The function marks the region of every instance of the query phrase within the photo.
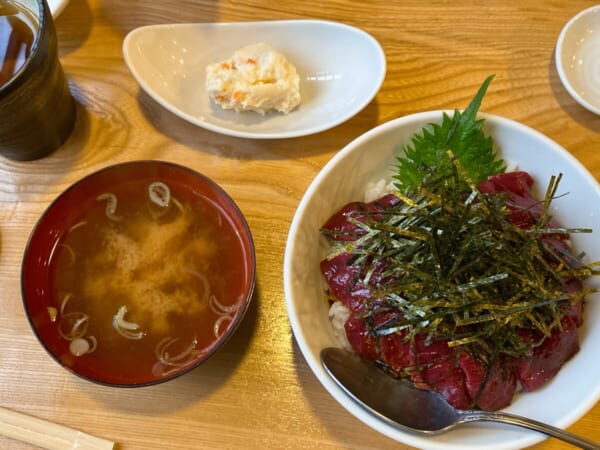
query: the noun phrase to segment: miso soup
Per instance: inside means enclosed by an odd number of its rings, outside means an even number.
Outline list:
[[[248,280],[240,238],[226,213],[210,199],[177,186],[158,181],[144,184],[132,181],[118,184],[93,197],[89,208],[56,241],[50,256],[50,284],[53,304],[47,308],[50,321],[61,336],[59,352],[53,351],[66,367],[77,368],[94,378],[116,383],[134,378],[144,382],[161,378],[189,366],[212,350],[218,338],[227,330],[245,299],[243,292]]]

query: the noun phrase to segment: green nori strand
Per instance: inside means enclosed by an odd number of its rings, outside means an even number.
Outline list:
[[[593,290],[587,289],[573,293],[566,292],[564,282],[566,277],[584,278],[600,273],[596,268],[600,263],[582,265],[581,257],[557,251],[544,238],[547,234],[582,232],[590,232],[586,229],[546,228],[550,218],[548,211],[561,176],[550,179],[539,220],[532,230],[523,230],[508,220],[504,194],[483,194],[477,189],[460,162],[451,151],[447,154],[455,169],[440,177],[436,167],[429,168],[418,189],[405,192],[400,196],[406,200],[388,209],[375,220],[367,215],[364,223],[352,220],[362,234],[356,241],[342,243],[344,250],[357,255],[354,264],[361,265],[362,283],[374,282],[373,275],[378,264],[384,259],[388,265],[381,277],[387,282],[374,287],[373,295],[380,305],[398,313],[398,318],[370,328],[373,335],[386,335],[402,330],[406,332],[405,340],[411,340],[418,334],[425,334],[430,339],[447,339],[451,346],[462,348],[482,361],[494,361],[498,356],[525,357],[531,356],[532,346],[525,344],[519,334],[523,329],[538,330],[544,337],[561,328],[560,321],[572,303]],[[367,308],[366,316],[376,312]]]
[[[374,337],[401,332],[418,362],[415,335],[426,335],[426,344],[438,339],[446,340],[449,346],[469,353],[485,366],[486,375],[473,401],[475,405],[488,380],[495,363],[510,358],[528,358],[538,344],[555,330],[562,330],[561,320],[571,307],[596,289],[583,288],[576,292],[567,292],[563,281],[571,276],[580,280],[599,273],[600,262],[583,264],[584,252],[573,255],[570,249],[563,250],[548,243],[546,238],[567,238],[570,233],[590,233],[586,228],[551,228],[550,204],[555,197],[562,174],[549,180],[544,199],[540,203],[542,212],[533,228],[524,230],[511,223],[507,216],[506,193],[484,195],[476,188],[486,177],[505,171],[505,162],[496,159],[492,138],[482,133],[483,120],[475,119],[483,98],[493,76],[489,76],[464,112],[454,111],[452,118],[443,113],[442,124],[430,124],[414,135],[397,162],[397,172],[394,179],[400,203],[377,215],[376,221],[367,212],[365,223],[349,218],[359,230],[353,242],[334,242],[333,256],[345,252],[354,254],[351,264],[359,266],[358,280],[366,285],[373,281],[379,262],[386,261],[389,265],[380,276],[386,283],[374,286],[373,299],[365,299],[365,310],[362,315],[369,331]],[[406,376],[423,370],[428,365],[418,363],[397,373],[380,360],[379,363],[394,376]],[[538,342],[526,342],[521,335],[521,330],[538,330],[542,336]],[[374,324],[373,318],[380,312],[395,312],[385,323]],[[340,232],[330,232],[328,236],[333,237]]]

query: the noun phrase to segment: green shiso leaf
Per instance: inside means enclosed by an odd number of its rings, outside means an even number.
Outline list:
[[[484,134],[482,127],[484,120],[476,118],[480,105],[489,85],[493,78],[492,74],[484,82],[467,108],[462,113],[456,109],[452,117],[444,113],[441,124],[431,123],[413,136],[410,144],[404,147],[403,155],[397,158],[397,172],[394,177],[396,188],[401,192],[413,191],[420,186],[426,173],[433,167],[441,171],[441,177],[450,176],[454,168],[446,153],[450,149],[472,181],[477,184],[485,180],[488,176],[505,171],[505,165],[503,161],[498,159],[494,151],[492,138]]]

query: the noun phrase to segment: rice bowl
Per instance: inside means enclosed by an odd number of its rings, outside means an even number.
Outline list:
[[[304,195],[292,222],[286,248],[284,267],[284,282],[288,312],[294,334],[301,350],[309,365],[321,383],[343,407],[372,428],[398,441],[421,448],[519,448],[539,442],[544,436],[532,432],[494,425],[468,425],[439,436],[426,438],[401,432],[384,423],[354,403],[330,379],[320,364],[319,353],[323,347],[340,345],[328,318],[328,307],[318,262],[326,255],[328,245],[320,235],[319,229],[331,215],[348,202],[365,200],[365,190],[392,174],[397,153],[413,134],[429,123],[441,121],[442,111],[434,111],[404,117],[379,126],[358,138],[343,149],[321,170]],[[566,225],[587,227],[600,231],[600,202],[600,191],[595,180],[578,161],[554,142],[539,133],[516,122],[496,116],[480,114],[486,121],[484,128],[494,139],[497,152],[507,163],[529,172],[536,179],[537,195],[539,199],[550,176],[563,172],[559,193],[570,193],[552,203],[552,213]],[[580,330],[581,351],[564,366],[556,377],[540,391],[518,395],[506,411],[529,417],[564,428],[576,421],[597,402],[600,395],[600,365],[593,356],[595,346],[600,343],[600,330],[594,326],[600,313],[597,303],[589,296],[583,326]],[[573,236],[573,244],[577,251],[585,250],[590,260],[600,259],[600,245],[591,234]],[[546,408],[550,401],[554,408]]]

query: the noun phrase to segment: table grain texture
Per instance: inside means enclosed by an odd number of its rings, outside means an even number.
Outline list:
[[[354,138],[377,125],[405,115],[426,110],[464,108],[487,75],[496,75],[480,110],[519,121],[547,135],[571,152],[596,178],[600,177],[600,118],[579,106],[561,85],[554,62],[555,42],[566,20],[594,3],[576,0],[370,1],[314,0],[309,2],[248,0],[71,0],[56,22],[62,63],[78,106],[75,129],[65,144],[49,157],[33,162],[16,162],[0,158],[0,405],[79,429],[115,441],[122,450],[182,449],[409,449],[371,429],[350,415],[324,390],[310,370],[296,344],[287,317],[282,279],[285,242],[292,217],[307,186],[326,162]],[[61,191],[83,176],[113,163],[141,159],[160,159],[186,165],[211,177],[233,197],[247,218],[255,240],[257,263],[257,287],[249,312],[231,340],[205,364],[174,381],[154,387],[134,389],[107,388],[80,379],[57,365],[37,342],[24,315],[20,289],[20,260],[29,235],[40,214]],[[170,113],[141,91],[124,63],[121,45],[127,32],[147,24],[190,22],[219,22],[310,18],[338,21],[365,29],[381,43],[387,58],[387,75],[379,93],[363,111],[343,124],[317,135],[285,140],[249,140],[224,136],[193,126]],[[600,408],[598,404],[569,430],[600,442]],[[21,450],[31,446],[0,437],[0,449]],[[545,450],[565,448],[565,444],[549,439],[532,448]]]

